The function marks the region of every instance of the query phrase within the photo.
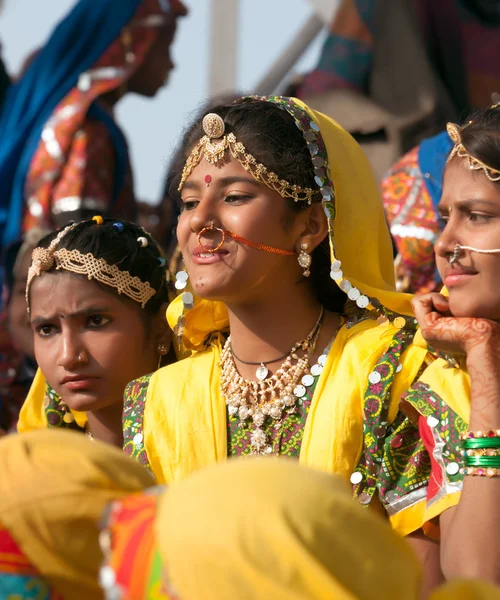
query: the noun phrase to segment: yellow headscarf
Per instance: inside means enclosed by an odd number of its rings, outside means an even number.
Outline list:
[[[194,308],[185,311],[184,340],[187,347],[194,351],[193,356],[154,373],[149,383],[144,418],[144,443],[149,462],[158,482],[173,482],[198,469],[227,459],[226,407],[220,393],[220,338],[213,337],[207,350],[204,344],[207,335],[228,328],[228,313],[223,303],[197,299]],[[334,120],[309,108],[298,100],[293,100],[294,105],[300,108],[320,132],[327,152],[329,182],[335,190],[335,220],[333,224],[336,258],[341,261],[344,277],[362,293],[377,300],[390,311],[411,315],[411,296],[395,292],[392,247],[377,184],[365,155],[354,139]],[[360,457],[363,444],[363,400],[370,374],[398,329],[388,322],[379,327],[375,321],[367,320],[349,329],[344,327],[338,334],[315,390],[304,433],[300,458],[303,463],[326,471],[340,473],[348,480]],[[428,351],[424,345],[410,345],[402,358],[403,369],[395,376],[391,391],[390,421],[397,413],[399,398],[415,378]],[[181,296],[168,306],[167,317],[171,326],[175,327],[183,311]]]
[[[152,485],[152,479],[144,469],[127,458],[116,448],[89,440],[82,434],[64,431],[46,430],[18,436],[9,436],[0,440],[0,523],[7,528],[26,556],[37,569],[63,597],[73,600],[86,600],[103,597],[97,582],[101,559],[98,541],[98,525],[104,509],[109,502]]]
[[[363,509],[351,499],[348,486],[337,477],[301,467],[289,458],[242,458],[201,472],[184,481],[170,487],[159,502],[156,533],[168,580],[181,600],[268,600],[361,600],[374,598],[414,600],[418,598],[420,574],[417,562],[409,548],[382,519]]]

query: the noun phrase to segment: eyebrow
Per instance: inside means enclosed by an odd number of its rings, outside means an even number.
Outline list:
[[[479,198],[477,199],[473,199],[459,200],[455,203],[458,209],[470,209],[479,205],[485,205],[493,208],[500,209],[500,203]],[[443,213],[447,213],[449,210],[449,206],[444,206],[440,203],[438,206],[438,212]]]
[[[66,316],[69,318],[75,318],[88,316],[94,314],[108,313],[112,312],[112,308],[103,306],[97,306],[93,307],[90,307],[71,313]],[[40,316],[34,317],[31,321],[31,325],[38,325],[47,323],[55,320],[59,317],[60,313],[46,316]]]
[[[252,177],[236,176],[227,176],[216,180],[217,185],[224,187],[238,183],[244,183],[256,186],[262,185],[256,180]],[[187,189],[198,190],[202,188],[203,184],[192,180],[190,181],[186,181],[184,185],[183,184],[183,189]]]

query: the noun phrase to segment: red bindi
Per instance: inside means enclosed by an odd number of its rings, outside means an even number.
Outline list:
[[[211,175],[206,175],[204,181],[205,179],[206,187],[208,187],[212,180],[212,179]]]

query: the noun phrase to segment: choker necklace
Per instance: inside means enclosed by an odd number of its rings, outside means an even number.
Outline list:
[[[307,337],[293,346],[280,367],[271,377],[267,377],[269,372],[264,362],[242,364],[259,364],[256,375],[258,381],[251,381],[243,378],[237,371],[231,346],[231,336],[226,340],[221,356],[221,391],[225,399],[229,415],[238,416],[241,428],[253,423],[255,429],[251,436],[252,454],[270,454],[273,450],[263,429],[267,419],[272,419],[279,428],[284,411],[295,412],[298,398],[294,395],[294,390],[304,376],[309,373],[310,365],[309,360],[315,349],[323,321],[324,311],[323,306],[317,321]],[[305,353],[301,358],[296,354],[299,349]]]
[[[297,351],[300,342],[293,347],[291,351],[284,354],[276,359],[271,360],[267,361],[260,361],[254,362],[244,361],[237,356],[233,349],[231,344],[231,352],[234,358],[243,364],[252,366],[259,365],[256,371],[256,376],[259,381],[263,381],[268,377],[269,371],[265,365],[281,361],[286,358],[290,354],[292,354]]]

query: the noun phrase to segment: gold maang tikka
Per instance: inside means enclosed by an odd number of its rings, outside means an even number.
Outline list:
[[[456,156],[463,159],[466,159],[470,170],[478,171],[482,170],[485,175],[490,181],[495,182],[500,181],[500,171],[493,168],[487,165],[479,159],[470,154],[463,144],[461,139],[462,131],[474,122],[470,121],[462,127],[461,127],[453,123],[447,123],[447,131],[449,136],[454,143],[454,145],[447,160],[447,164]]]
[[[310,205],[314,198],[318,196],[318,191],[310,188],[304,188],[290,183],[269,170],[252,155],[247,152],[245,146],[237,140],[233,133],[225,134],[225,123],[222,117],[215,113],[209,113],[203,119],[202,126],[205,134],[193,149],[185,164],[177,191],[181,191],[188,177],[203,158],[211,164],[218,165],[226,161],[227,153],[239,162],[245,170],[251,174],[254,178],[282,196],[291,198],[296,202],[306,202]]]

